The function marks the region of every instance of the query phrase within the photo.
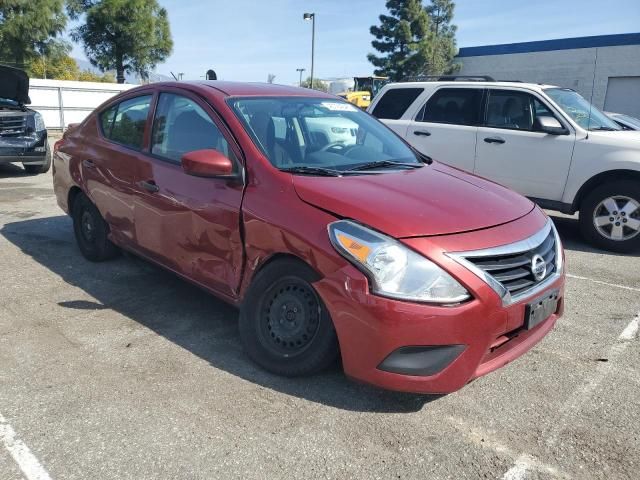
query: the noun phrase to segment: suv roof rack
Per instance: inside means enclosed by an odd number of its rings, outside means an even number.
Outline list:
[[[403,80],[408,82],[425,81],[480,81],[493,82],[496,80],[490,76],[484,75],[423,75],[425,76],[419,75],[421,76],[413,76],[407,77]]]

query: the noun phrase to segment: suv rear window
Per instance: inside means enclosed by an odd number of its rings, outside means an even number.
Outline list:
[[[409,107],[425,89],[420,88],[394,88],[386,91],[376,105],[372,113],[376,118],[383,119],[396,120],[400,119]]]
[[[477,125],[479,122],[483,90],[475,88],[444,88],[435,92],[418,115],[415,121],[435,123],[442,123],[462,125]]]

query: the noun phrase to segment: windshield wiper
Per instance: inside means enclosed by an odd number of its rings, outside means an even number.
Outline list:
[[[422,153],[413,147],[410,147],[411,149],[420,159],[422,161],[428,165],[430,165],[433,163],[433,159],[429,156],[425,154]]]
[[[296,167],[281,168],[280,171],[296,174],[300,174],[321,176],[325,176],[338,177],[343,175],[340,171],[319,167],[301,166],[294,166]]]
[[[618,131],[617,129],[605,126],[596,126],[598,127],[593,127],[589,129],[592,131]]]
[[[394,168],[398,167],[413,168],[422,168],[424,165],[420,163],[406,163],[387,160],[368,162],[351,168],[345,171],[348,172],[377,169],[382,168]]]

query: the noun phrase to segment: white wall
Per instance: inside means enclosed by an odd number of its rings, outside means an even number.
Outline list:
[[[93,109],[120,92],[134,87],[137,85],[54,80],[30,79],[30,86],[29,95],[32,103],[28,106],[41,113],[48,129],[63,129],[71,123],[79,123],[94,110]]]
[[[640,45],[631,45],[627,46],[618,46],[537,52],[467,57],[458,59],[462,62],[461,75],[489,75],[496,79],[520,80],[528,82],[551,84],[574,89],[586,98],[591,98],[593,86],[593,104],[599,108],[603,108],[606,96],[609,77],[640,77]],[[627,113],[640,117],[640,111]]]

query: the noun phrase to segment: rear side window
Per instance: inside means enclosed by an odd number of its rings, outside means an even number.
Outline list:
[[[416,119],[417,121],[435,123],[441,123],[461,125],[478,125],[479,121],[483,91],[481,89],[467,88],[444,88],[437,91],[427,102]]]
[[[383,119],[396,120],[401,118],[409,107],[424,90],[421,88],[394,88],[386,91],[375,107],[372,113],[376,118]]]
[[[104,111],[101,115],[101,122],[103,133],[107,138],[117,143],[140,150],[143,146],[144,133],[152,97],[149,94],[124,101]]]

